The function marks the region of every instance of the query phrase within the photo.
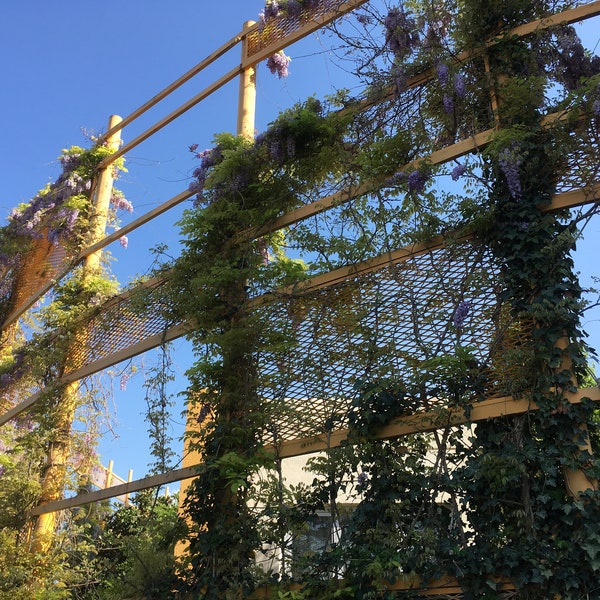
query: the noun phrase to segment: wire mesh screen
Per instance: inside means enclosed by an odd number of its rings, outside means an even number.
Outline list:
[[[122,352],[155,336],[162,336],[169,327],[162,308],[164,302],[163,295],[165,280],[161,279],[143,284],[131,292],[116,297],[98,310],[85,324],[85,329],[80,336],[80,341],[70,354],[68,373],[82,367],[88,366]]]
[[[473,398],[495,394],[501,378],[494,371],[494,351],[497,341],[499,307],[495,287],[497,269],[489,252],[468,243],[437,249],[334,284],[285,295],[274,293],[258,309],[275,344],[267,344],[257,355],[261,396],[269,407],[268,412],[275,414],[272,431],[278,440],[309,436],[319,432],[346,427],[353,400],[362,384],[381,381],[415,382],[425,361],[453,355],[457,346],[472,348],[476,371],[485,376],[473,390]],[[84,368],[91,374],[96,364],[106,367],[139,352],[159,345],[170,324],[164,317],[164,279],[142,284],[137,290],[119,296],[94,310],[78,332],[65,374]],[[417,401],[413,395],[407,413],[431,409],[449,400],[432,382],[425,384]],[[469,313],[459,328],[455,322],[456,308],[466,301]]]
[[[259,28],[248,35],[247,58],[249,59],[263,50],[282,41],[288,36],[312,21],[317,21],[321,22],[330,20],[335,16],[339,16],[365,2],[353,2],[349,3],[345,0],[305,0],[304,5],[289,3],[287,12],[282,12],[279,16],[269,19],[265,22],[260,24]]]
[[[473,382],[472,395],[487,396],[494,394],[494,377],[490,376],[499,307],[494,282],[497,270],[489,253],[469,245],[439,249],[327,288],[279,299],[262,309],[273,333],[276,329],[286,342],[286,351],[264,351],[258,358],[262,384],[261,395],[272,406],[280,406],[276,435],[279,440],[297,438],[346,427],[352,403],[362,385],[375,382],[388,381],[409,386],[418,381],[423,362],[454,355],[457,345],[471,348],[475,359],[474,370],[481,375],[479,383]],[[424,382],[420,398],[411,397],[407,412],[428,410],[447,400],[434,382]],[[457,305],[468,302],[468,316],[459,328],[454,322]]]
[[[37,292],[52,281],[59,272],[72,260],[74,255],[66,250],[64,246],[52,243],[43,232],[38,239],[34,240],[31,250],[22,256],[18,264],[9,272],[3,273],[4,285],[0,286],[4,293],[0,298],[0,304],[4,304],[8,309],[2,317],[3,321],[8,315],[8,311],[12,312],[21,309],[26,301]]]

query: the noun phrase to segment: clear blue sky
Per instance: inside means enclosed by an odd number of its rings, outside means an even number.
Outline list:
[[[64,147],[87,144],[82,128],[94,134],[105,130],[109,114],[125,116],[241,30],[244,21],[256,18],[264,3],[260,0],[230,0],[226,2],[183,0],[171,4],[156,0],[86,2],[79,0],[42,1],[32,0],[27,3],[8,3],[3,7],[0,43],[0,66],[3,84],[0,105],[3,120],[0,148],[2,183],[0,194],[0,218],[2,222],[12,207],[28,200],[60,171],[56,158]],[[128,172],[118,184],[135,207],[133,219],[186,188],[195,163],[187,149],[192,142],[208,148],[215,133],[235,130],[237,103],[237,81],[232,82],[154,138],[135,149],[127,158]],[[259,66],[256,129],[261,130],[286,107],[313,94],[321,97],[349,84],[329,53],[323,51],[331,41],[321,32],[285,51],[293,57],[288,80],[276,80],[263,65]],[[103,462],[114,458],[116,472],[124,476],[131,467],[136,478],[147,473],[148,455],[141,392],[133,380],[125,392],[119,391],[118,380],[115,387],[116,439],[109,433],[101,447]],[[122,284],[151,267],[151,257],[147,249],[161,242],[177,244],[177,211],[131,235],[127,251],[117,245],[110,249],[116,259],[115,270]],[[215,80],[240,60],[237,48],[212,69],[194,79],[171,101],[159,105],[137,124],[125,129],[122,136],[128,140]],[[595,272],[600,249],[600,218],[590,225],[576,260],[586,286]],[[592,344],[600,348],[600,317],[591,314],[584,319],[586,328],[592,333]],[[184,341],[175,342],[175,359],[180,372],[185,368],[188,353]],[[594,49],[599,38],[597,20],[583,32],[585,44]]]

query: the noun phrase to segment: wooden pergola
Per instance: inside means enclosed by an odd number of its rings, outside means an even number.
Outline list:
[[[113,163],[175,120],[231,80],[240,77],[238,134],[251,137],[254,130],[254,70],[257,63],[362,5],[368,0],[324,0],[315,13],[292,19],[285,17],[263,28],[253,22],[247,22],[238,34],[125,118],[112,118],[103,140],[115,145],[116,151],[102,162],[94,194],[97,219],[95,231],[91,231],[88,245],[75,256],[44,241],[36,242],[20,269],[13,291],[11,311],[2,325],[2,331],[7,335],[40,297],[82,262],[91,268],[96,264],[103,248],[191,197],[193,192],[184,190],[110,235],[104,235],[105,206],[112,186],[110,175]],[[194,323],[167,324],[158,309],[142,319],[131,310],[132,297],[144,294],[150,306],[159,304],[161,288],[167,277],[163,279],[153,279],[114,297],[110,302],[90,312],[82,326],[86,342],[72,349],[67,368],[57,384],[74,384],[103,370],[184,335],[194,328]],[[278,303],[298,293],[310,302],[324,302],[352,287],[368,295],[369,286],[377,285],[385,298],[392,297],[400,281],[425,296],[436,293],[435,286],[415,276],[411,270],[416,265],[423,269],[434,260],[444,260],[449,276],[460,282],[465,275],[454,260],[446,238],[438,237],[428,242],[401,248],[369,260],[314,277],[293,288],[276,290],[252,299],[252,310],[277,310]],[[399,418],[378,430],[377,439],[396,439],[404,436],[535,411],[537,407],[526,399],[508,396],[490,388],[485,399],[472,404],[469,416],[460,408],[422,410]],[[495,130],[488,129],[405,165],[391,164],[385,177],[314,200],[276,219],[264,230],[247,232],[254,239],[308,219],[380,188],[386,178],[401,170],[410,170],[423,162],[440,165],[485,148]],[[117,147],[123,129],[218,59],[240,44],[242,52],[240,64],[129,142]],[[36,517],[174,482],[189,480],[197,474],[197,458],[192,457],[176,470],[41,504],[30,512]],[[280,458],[300,456],[339,446],[347,440],[348,428],[342,426],[326,435],[299,428],[296,421],[279,423],[283,438],[276,449]],[[573,23],[600,15],[600,0],[596,0],[560,14],[516,28],[508,33],[514,36],[526,36],[557,24]],[[25,400],[11,387],[0,393],[0,406],[7,406],[0,416],[0,427],[33,407],[45,389],[30,390]],[[460,597],[461,587],[453,580],[426,582],[402,579],[388,589],[419,589],[422,596],[443,598]],[[554,211],[597,203],[600,198],[600,186],[566,191],[556,195],[542,211]],[[328,400],[303,397],[302,385],[289,398],[305,416],[326,414]],[[492,337],[492,324],[484,307],[493,300],[490,290],[482,290],[473,310],[485,341]],[[600,402],[600,387],[591,387],[568,395],[569,403],[579,403],[584,398]],[[430,69],[411,78],[408,88],[426,85],[434,75]],[[541,125],[549,126],[568,117],[564,113],[548,114]],[[494,266],[487,258],[478,267],[493,272]],[[507,599],[512,597],[512,585],[505,581],[503,589]],[[464,53],[456,57],[457,61],[468,61],[474,56]],[[459,236],[458,244],[469,245],[469,239]],[[261,366],[267,372],[275,367],[267,363]],[[389,328],[403,326],[390,320]],[[580,481],[580,492],[586,488],[586,481]],[[311,325],[309,313],[306,323],[307,333]],[[50,342],[55,332],[48,332]]]

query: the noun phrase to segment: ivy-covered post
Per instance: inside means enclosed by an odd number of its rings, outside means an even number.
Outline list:
[[[62,498],[67,477],[67,468],[71,446],[71,432],[76,410],[79,403],[79,381],[68,384],[56,392],[57,397],[53,399],[52,414],[47,416],[51,420],[52,430],[48,444],[47,457],[41,484],[40,505]],[[103,238],[106,227],[114,179],[114,165],[109,165],[99,174],[96,184],[96,194],[93,202],[87,241],[89,246]],[[40,515],[34,526],[30,549],[34,553],[46,553],[51,547],[57,523],[58,512],[51,512]],[[86,307],[94,288],[94,281],[100,273],[101,250],[86,257],[81,274],[81,284],[79,297],[76,301]],[[61,373],[76,367],[78,350],[85,342],[86,332],[78,330],[73,332],[60,369]],[[116,150],[120,144],[120,133],[116,132],[105,142],[110,150]],[[109,129],[115,126],[121,121],[120,117],[114,115],[109,118]]]
[[[503,53],[501,59],[497,48],[487,49],[483,55],[484,67],[490,83],[490,103],[496,126],[500,130],[504,127],[509,128],[519,122],[519,128],[533,124],[537,129],[537,122],[527,123],[517,112],[523,110],[526,115],[528,107],[526,103],[517,107],[514,106],[515,86],[525,87],[525,81],[521,79],[522,75],[511,64],[510,51],[517,53],[521,51],[516,43],[511,48],[509,44],[508,50]],[[554,348],[561,358],[555,370],[555,376],[567,379],[563,391],[568,391],[567,387],[577,387],[577,379],[570,354],[569,332],[565,330],[562,337],[554,344]],[[567,492],[574,497],[588,490],[598,489],[597,481],[589,479],[582,469],[573,469],[565,466],[563,470]],[[519,192],[511,188],[511,168],[514,187],[519,176],[514,173],[519,169],[510,163],[521,159],[510,156],[510,152],[506,147],[501,152],[502,158],[498,155],[502,172],[509,183],[509,191],[513,200],[519,200]],[[582,453],[593,454],[586,423],[581,423],[576,433],[576,443]],[[556,171],[549,176],[554,184],[559,178],[559,160],[555,165]],[[503,25],[500,19],[496,30],[492,29],[488,32],[489,38],[502,31]],[[508,106],[503,106],[503,94],[507,96]],[[531,98],[534,104],[533,97],[541,91],[534,91]],[[492,55],[493,69],[490,65],[490,54]],[[530,86],[530,90],[535,90],[536,84]],[[535,76],[532,72],[531,76],[535,81]],[[509,105],[512,99],[513,106]]]
[[[573,136],[572,126],[548,117],[552,105],[545,92],[558,79],[553,71],[553,59],[552,32],[540,32],[535,39],[510,35],[511,28],[543,16],[548,7],[520,1],[512,4],[474,0],[466,3],[462,14],[465,38],[475,51],[486,52],[486,68],[497,129],[485,153],[484,174],[489,182],[490,225],[483,240],[492,248],[500,269],[499,283],[502,301],[520,340],[506,348],[510,368],[504,383],[509,394],[529,399],[538,410],[476,426],[475,449],[466,486],[474,532],[473,558],[486,556],[488,572],[509,577],[526,598],[573,597],[596,587],[596,550],[588,544],[597,537],[598,506],[593,478],[593,461],[585,429],[591,411],[590,404],[572,405],[568,397],[580,385],[586,356],[579,323],[581,292],[570,254],[575,246],[576,228],[568,214],[545,210],[570,170],[565,157]],[[482,566],[472,563],[473,585],[481,586]],[[495,41],[484,50],[483,40]]]

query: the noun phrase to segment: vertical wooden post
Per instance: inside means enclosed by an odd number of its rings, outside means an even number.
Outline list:
[[[110,460],[107,467],[106,471],[106,475],[104,487],[105,489],[111,487],[113,472],[114,465],[114,461]]]
[[[250,140],[254,139],[256,96],[256,70],[254,65],[243,69],[240,76],[239,89],[237,127],[236,131],[237,135],[242,136]],[[201,453],[194,448],[193,440],[199,428],[198,417],[199,406],[187,405],[186,430],[184,445],[184,453],[182,461],[182,467],[197,465],[201,462]],[[183,505],[186,499],[186,492],[193,480],[185,480],[180,483],[179,502],[179,514],[183,516]],[[183,555],[187,548],[187,544],[179,541],[175,548],[175,556],[179,557]],[[248,43],[246,35],[242,40],[242,64],[246,61]],[[244,23],[244,29],[252,26],[255,21],[248,21]]]
[[[129,468],[127,481],[128,483],[131,482],[133,479],[133,470]],[[125,496],[125,500],[124,503],[127,507],[129,504],[129,494],[128,492]]]
[[[90,224],[88,232],[88,245],[95,243],[102,239],[105,233],[113,186],[115,169],[113,165],[110,165],[100,172],[96,185],[96,193],[93,205],[93,213],[90,220]],[[101,261],[101,250],[86,257],[84,264],[84,272],[94,272],[99,268]],[[121,141],[120,136],[120,130],[107,139],[106,143],[110,150],[116,151],[119,147]],[[122,120],[121,116],[113,115],[109,118],[108,130],[119,124]]]
[[[49,445],[45,469],[41,484],[40,503],[46,503],[62,498],[67,475],[67,468],[71,447],[72,426],[79,401],[79,381],[67,385],[59,392],[60,398],[57,403],[57,411],[53,433]],[[111,164],[99,174],[96,184],[96,193],[93,202],[87,244],[93,244],[104,237],[114,178],[114,168]],[[50,549],[57,523],[57,513],[53,512],[40,515],[34,527],[30,547],[32,553],[45,553]],[[101,264],[101,251],[86,257],[83,268],[83,279],[97,273]],[[71,348],[64,358],[63,368],[73,362],[79,346],[85,342],[85,331],[76,336]],[[116,132],[107,142],[109,148],[116,150],[120,143],[120,133]],[[114,115],[109,118],[109,130],[123,119]],[[110,476],[107,472],[107,485]]]
[[[572,469],[564,467],[563,471],[566,489],[569,495],[576,497],[580,494],[590,490],[598,489],[598,482],[595,480],[590,480],[586,475],[582,469]],[[579,449],[581,453],[587,452],[591,457],[593,452],[586,423],[580,425],[580,434]],[[573,376],[573,368],[571,358],[564,358],[559,368],[562,370],[568,370]],[[556,342],[556,347],[560,348],[563,353],[567,350],[569,343],[568,338],[564,337]]]
[[[239,89],[238,114],[237,127],[237,135],[250,139],[254,139],[256,95],[256,69],[253,65],[252,66],[244,68],[240,76]],[[247,56],[247,50],[248,46],[247,35],[242,38],[242,64],[244,64]],[[254,25],[254,21],[248,21],[244,23],[244,29]]]
[[[201,461],[202,456],[200,452],[197,448],[196,438],[200,430],[200,425],[198,419],[201,408],[201,403],[199,402],[192,404],[188,403],[186,417],[186,425],[184,441],[184,452],[181,464],[182,468],[198,465]],[[179,506],[178,510],[180,517],[185,518],[184,505],[187,495],[187,491],[193,480],[194,479],[188,479],[180,481],[179,502]],[[183,556],[186,552],[188,545],[185,541],[178,540],[175,546],[174,553],[177,558]]]

